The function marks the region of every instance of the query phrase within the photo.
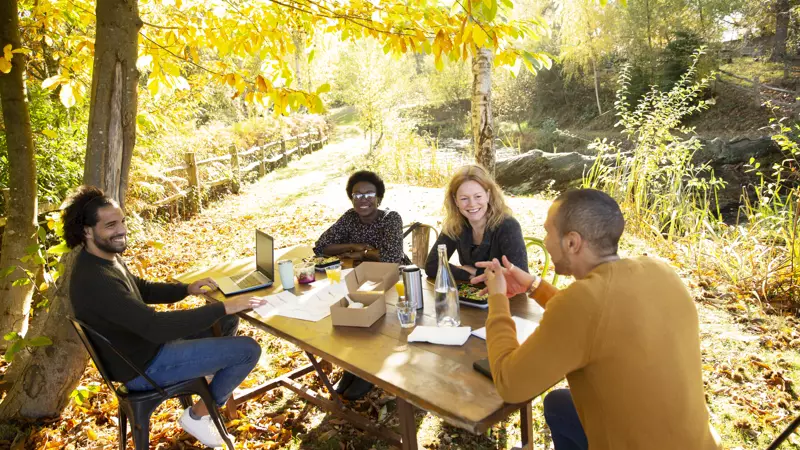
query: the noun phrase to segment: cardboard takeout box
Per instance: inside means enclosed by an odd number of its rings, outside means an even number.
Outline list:
[[[345,298],[331,306],[331,320],[333,325],[346,326],[369,327],[386,313],[385,294],[399,281],[399,264],[376,262],[364,262],[347,274],[344,280],[349,296],[353,301],[363,303],[365,308],[348,308],[348,302]],[[358,290],[366,287],[370,289],[366,290]]]

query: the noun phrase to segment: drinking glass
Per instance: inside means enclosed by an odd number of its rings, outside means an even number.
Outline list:
[[[395,288],[397,292],[399,297],[404,297],[405,295],[405,288],[404,283],[401,278],[400,282],[399,280],[395,285]]]
[[[327,279],[329,280],[331,284],[336,283],[341,283],[341,266],[334,266],[336,267],[326,268],[325,270]]]
[[[416,309],[414,304],[408,301],[403,300],[398,302],[396,306],[399,321],[402,328],[411,328],[415,326],[416,316]]]

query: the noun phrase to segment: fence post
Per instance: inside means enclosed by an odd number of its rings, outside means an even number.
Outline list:
[[[266,146],[261,146],[258,152],[259,156],[258,175],[259,178],[263,177],[267,173],[266,160]]]
[[[236,194],[240,192],[240,175],[239,156],[235,144],[231,144],[229,150],[231,158],[230,160],[231,164],[231,191]]]
[[[189,188],[188,208],[190,213],[194,214],[200,212],[201,202],[201,189],[198,168],[196,162],[196,156],[194,152],[186,152],[184,156],[187,167],[186,171]]]
[[[761,101],[760,86],[760,77],[757,75],[753,77],[753,82],[752,80],[753,86],[756,105],[758,107],[760,107],[762,103]]]
[[[284,166],[287,162],[288,157],[286,155],[286,142],[282,134],[281,136],[280,144],[281,158],[277,161],[277,165],[280,167]]]

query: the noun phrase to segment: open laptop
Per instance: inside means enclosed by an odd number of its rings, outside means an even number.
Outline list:
[[[256,270],[242,275],[214,278],[215,281],[224,295],[232,295],[268,287],[273,284],[274,276],[274,242],[273,238],[260,230],[256,230]]]

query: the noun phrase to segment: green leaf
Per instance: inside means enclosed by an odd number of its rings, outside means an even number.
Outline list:
[[[38,336],[31,339],[26,339],[28,346],[33,347],[37,347],[48,346],[53,344],[52,340],[48,337],[44,336]]]
[[[22,338],[13,342],[11,346],[7,350],[4,356],[5,361],[10,362],[13,360],[15,354],[22,349],[23,342]]]
[[[13,331],[4,335],[3,338],[6,341],[10,341],[16,339],[20,337],[18,333]]]
[[[16,270],[17,266],[10,266],[0,270],[0,278],[2,278],[6,277]]]
[[[318,95],[331,91],[331,88],[329,83],[325,83],[318,87],[316,93]]]
[[[37,243],[38,244],[33,244],[26,247],[25,249],[25,253],[28,255],[32,255],[36,253],[39,249],[39,244]]]
[[[62,255],[67,253],[71,250],[67,247],[66,243],[62,241],[62,242],[49,248],[45,251],[49,254],[56,255]]]
[[[40,241],[43,242],[45,241],[47,236],[46,235],[47,232],[45,228],[43,227],[38,227],[38,236]]]
[[[16,287],[23,286],[30,284],[31,281],[27,278],[21,278],[12,282],[12,286]]]

